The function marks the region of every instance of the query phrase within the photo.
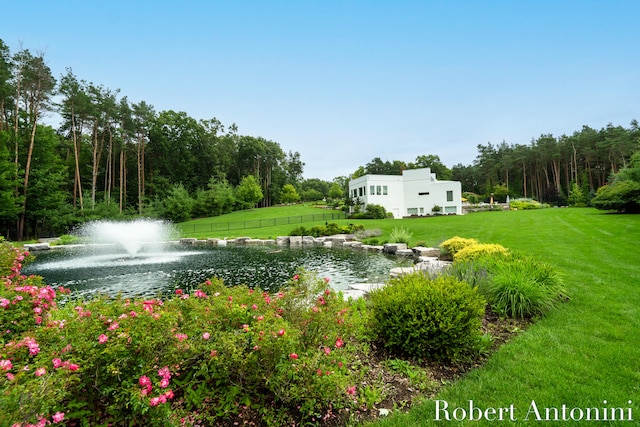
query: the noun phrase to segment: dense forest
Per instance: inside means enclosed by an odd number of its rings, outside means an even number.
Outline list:
[[[140,215],[183,221],[193,217],[217,215],[235,210],[297,201],[331,199],[341,203],[349,179],[367,173],[399,174],[404,168],[431,167],[439,179],[460,180],[466,194],[480,200],[490,195],[532,198],[555,204],[564,204],[578,193],[581,202],[589,204],[597,190],[626,168],[640,144],[640,131],[635,120],[627,128],[611,125],[599,130],[586,126],[569,136],[542,135],[527,145],[503,143],[478,145],[478,156],[471,166],[458,164],[449,169],[433,154],[418,156],[414,162],[373,160],[355,170],[351,177],[336,177],[333,182],[302,178],[304,164],[298,152],[285,151],[278,143],[264,138],[240,134],[235,124],[226,126],[217,119],[198,120],[181,111],[157,111],[146,101],[132,102],[118,91],[81,79],[69,68],[59,77],[54,77],[43,54],[24,49],[14,52],[0,39],[0,234],[15,240],[66,232],[79,223],[98,218],[119,218]],[[45,122],[53,115],[61,118],[56,129]]]
[[[421,155],[413,162],[406,163],[398,160],[386,161],[376,158],[355,172],[356,177],[369,173],[400,174],[402,170],[418,167],[430,167],[439,179],[461,181],[463,192],[488,200],[491,193],[504,201],[507,194],[513,198],[529,198],[556,205],[568,205],[571,194],[582,194],[585,205],[595,196],[596,191],[629,166],[633,154],[640,150],[640,129],[637,121],[633,119],[628,128],[611,124],[599,130],[586,126],[570,135],[554,136],[550,134],[543,134],[526,145],[503,142],[496,144],[489,143],[477,145],[478,154],[472,165],[455,164],[451,169],[444,165],[437,155]]]

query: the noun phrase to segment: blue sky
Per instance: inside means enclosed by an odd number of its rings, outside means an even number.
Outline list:
[[[473,163],[479,144],[493,143],[526,144],[543,134],[570,134],[586,125],[599,129],[610,123],[627,127],[632,119],[640,119],[640,30],[640,2],[632,0],[574,1],[570,0],[380,1],[247,1],[144,0],[76,1],[24,0],[3,5],[0,37],[15,53],[21,46],[35,52],[43,51],[55,77],[60,77],[69,66],[78,78],[115,90],[133,102],[146,101],[159,110],[183,111],[197,119],[219,118],[226,126],[236,123],[240,133],[277,141],[285,152],[298,151],[305,165],[304,177],[331,180],[337,176],[346,176],[373,159],[414,161],[418,155],[435,154],[448,166]]]

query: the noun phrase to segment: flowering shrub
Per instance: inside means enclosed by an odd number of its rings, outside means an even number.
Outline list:
[[[464,238],[457,236],[455,236],[441,243],[440,247],[443,253],[454,257],[456,253],[465,247],[478,244],[480,242],[476,239],[470,238]]]
[[[430,358],[436,360],[452,360],[461,359],[475,351],[480,335],[480,329],[486,302],[475,289],[449,275],[432,279],[420,273],[415,273],[391,280],[389,285],[371,292],[372,328],[379,340],[388,348],[399,353],[403,353],[413,356]]]
[[[0,425],[26,426],[65,422],[69,425],[205,425],[230,422],[249,410],[269,425],[284,425],[334,416],[332,410],[342,408],[360,408],[363,404],[357,385],[362,374],[353,361],[356,353],[363,354],[361,311],[352,308],[322,280],[306,274],[297,275],[276,295],[243,286],[227,287],[217,280],[209,280],[196,290],[177,290],[173,297],[165,299],[130,299],[98,297],[88,301],[66,300],[64,304],[55,304],[59,293],[41,283],[40,279],[20,276],[20,266],[13,270],[9,267],[3,281],[1,316],[3,330],[0,343]],[[13,253],[16,260],[24,254]]]
[[[478,258],[484,256],[508,256],[508,249],[501,245],[497,244],[488,244],[480,243],[467,246],[464,247],[455,253],[454,258],[455,261],[466,261]]]

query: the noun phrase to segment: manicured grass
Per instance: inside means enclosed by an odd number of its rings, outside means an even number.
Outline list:
[[[443,233],[476,238],[484,242],[499,243],[514,250],[529,253],[556,266],[563,275],[572,300],[535,324],[492,356],[484,367],[471,373],[463,379],[443,389],[435,399],[447,401],[450,409],[460,406],[468,408],[470,399],[481,409],[514,406],[514,414],[521,424],[535,423],[535,414],[530,414],[528,423],[524,419],[533,399],[544,418],[544,407],[560,408],[614,407],[631,408],[635,420],[640,417],[640,359],[637,352],[640,347],[640,262],[640,252],[637,245],[640,240],[640,216],[606,214],[592,209],[548,209],[544,210],[476,214],[453,218],[437,218],[432,228],[415,227],[428,240],[438,240]],[[420,426],[437,425],[435,401],[430,400],[404,414],[396,414],[378,424],[384,426]],[[484,425],[490,422],[452,420],[444,424],[463,425]],[[634,422],[612,422],[605,425],[630,425]]]
[[[436,421],[436,400],[446,401],[450,410],[459,407],[469,408],[470,399],[480,410],[513,406],[518,425],[536,424],[535,414],[530,414],[528,422],[524,420],[533,400],[544,417],[544,408],[558,408],[562,417],[562,408],[624,408],[625,417],[630,409],[635,421],[601,422],[582,422],[594,425],[633,425],[640,417],[640,264],[640,215],[616,215],[590,209],[545,209],[532,211],[491,212],[456,216],[399,220],[374,220],[342,221],[363,224],[368,229],[376,228],[382,231],[381,240],[386,238],[394,227],[404,227],[413,233],[411,244],[418,242],[434,246],[451,236],[473,237],[485,243],[499,243],[513,250],[528,253],[555,266],[563,275],[571,300],[518,336],[492,356],[486,365],[445,387],[435,398],[413,408],[407,413],[395,413],[378,423],[383,426],[423,426],[444,424]],[[236,234],[261,238],[287,234],[293,227],[237,230]],[[451,421],[445,425],[486,425],[487,421]],[[567,421],[544,422],[544,425],[567,425]],[[267,218],[277,216],[266,209],[261,212]]]
[[[293,228],[301,225],[307,227],[320,224],[324,225],[325,221],[321,219],[323,215],[335,215],[336,219],[327,221],[344,225],[349,224],[348,220],[336,218],[342,213],[338,210],[321,208],[308,204],[297,204],[295,205],[270,207],[270,208],[244,210],[214,217],[197,219],[177,224],[176,225],[182,237],[212,238],[229,238],[250,236],[256,238],[274,238],[278,236],[288,235]],[[261,221],[267,223],[272,219],[284,220],[282,225],[257,228]],[[317,221],[306,221],[313,216]],[[242,228],[245,223],[246,228]]]

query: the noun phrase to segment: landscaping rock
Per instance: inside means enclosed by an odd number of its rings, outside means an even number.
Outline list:
[[[390,254],[395,255],[398,250],[406,250],[408,246],[404,243],[386,243],[383,248],[383,252]]]
[[[196,238],[182,238],[178,241],[182,244],[195,244],[197,240]]]
[[[335,247],[341,247],[347,240],[345,236],[337,235],[336,236],[332,236],[325,238],[328,240],[332,242],[332,246]]]
[[[431,247],[427,248],[427,247],[418,246],[413,248],[412,247],[413,252],[417,255],[419,256],[432,257],[439,257],[440,255],[440,249],[438,248]]]
[[[47,242],[44,242],[40,243],[24,244],[25,251],[26,250],[30,252],[32,251],[47,250],[51,249],[51,245]]]
[[[244,245],[242,244],[247,244],[252,240],[254,240],[250,237],[237,237],[239,238],[235,238],[235,244]]]
[[[452,264],[450,261],[443,261],[436,258],[430,258],[426,261],[417,262],[414,266],[415,271],[422,271],[427,272],[431,274],[436,274],[440,273],[447,268]]]
[[[395,255],[398,256],[412,257],[415,255],[412,249],[400,249],[396,251]]]
[[[352,299],[356,299],[361,298],[365,296],[365,294],[363,291],[347,289],[348,290],[342,290],[343,299],[347,302],[350,298]]]
[[[395,278],[414,273],[415,271],[414,267],[395,267],[390,270],[390,277]]]
[[[346,247],[353,249],[359,249],[363,246],[362,242],[356,241],[348,241],[343,243],[343,246]]]
[[[350,290],[354,290],[361,291],[365,293],[369,293],[373,290],[378,289],[386,285],[384,284],[386,283],[355,283],[357,284],[353,284],[349,285],[348,289]]]

